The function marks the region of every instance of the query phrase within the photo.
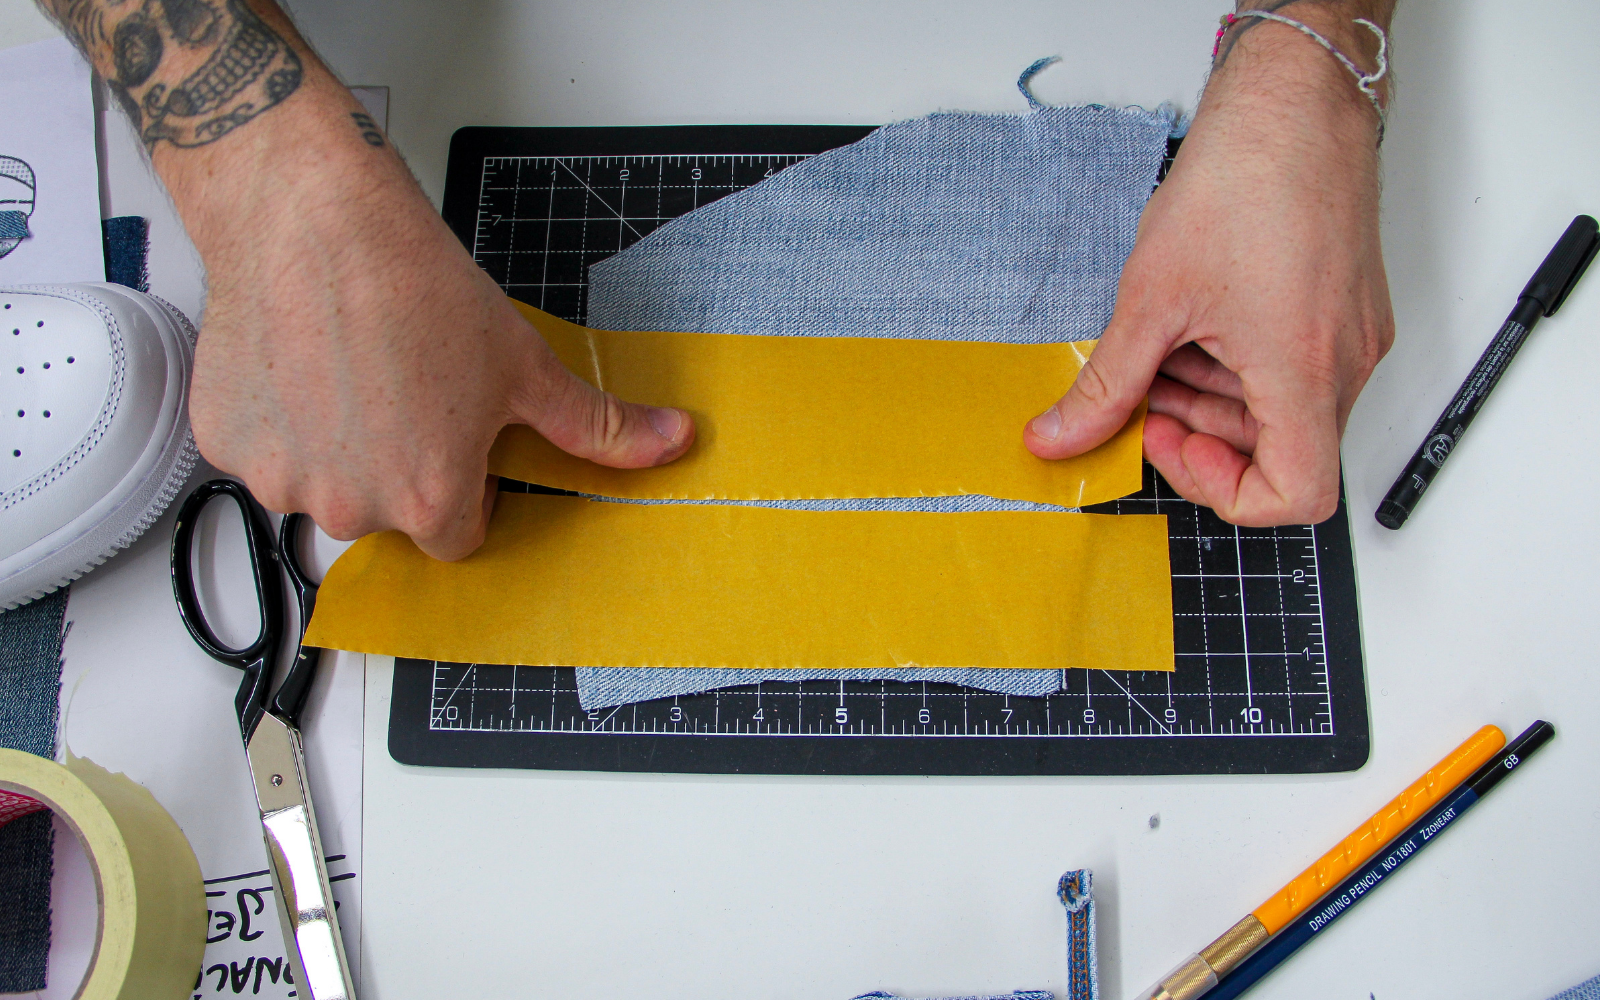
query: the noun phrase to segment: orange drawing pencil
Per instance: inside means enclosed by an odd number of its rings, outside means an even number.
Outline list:
[[[1189,957],[1155,985],[1140,995],[1138,1000],[1194,1000],[1209,991],[1221,977],[1241,963],[1276,933],[1453,791],[1505,746],[1506,738],[1498,726],[1484,726],[1279,891],[1200,952]]]

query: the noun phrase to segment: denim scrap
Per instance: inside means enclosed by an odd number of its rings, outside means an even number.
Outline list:
[[[823,153],[664,225],[634,245],[590,268],[587,323],[598,328],[773,335],[902,337],[1034,343],[1096,338],[1112,314],[1121,267],[1132,248],[1140,215],[1157,178],[1168,136],[1179,126],[1169,109],[1046,107],[1033,99],[1025,84],[1050,60],[1040,60],[1017,83],[1034,110],[1021,116],[943,113],[883,127],[856,143]],[[585,708],[702,692],[771,676],[775,679],[838,679],[839,671],[813,670],[776,675],[681,668],[603,668],[577,668],[577,684]],[[747,502],[794,509],[938,510],[1064,510],[980,496],[818,501]],[[1040,696],[1060,689],[1060,671],[973,669],[955,682],[1009,694]],[[950,671],[912,668],[870,672],[870,679],[949,682]]]
[[[1600,975],[1553,996],[1550,1000],[1600,1000]]]
[[[1067,917],[1068,1000],[1099,1000],[1097,968],[1097,943],[1093,895],[1093,874],[1089,869],[1067,871],[1058,881],[1057,894],[1065,908]]]
[[[30,235],[28,225],[29,217],[26,213],[15,210],[0,211],[0,240],[7,239],[15,239],[20,240],[26,238]]]
[[[148,292],[148,261],[149,227],[148,220],[139,216],[121,216],[103,220],[102,231],[108,281],[126,286],[142,292]]]
[[[1040,343],[1097,338],[1111,317],[1121,267],[1131,251],[1143,206],[1154,186],[1173,120],[1144,110],[1082,106],[1042,109],[1020,116],[943,113],[883,127],[858,142],[802,161],[764,181],[666,224],[627,249],[590,267],[587,324],[600,328],[775,335],[866,336]]]
[[[580,705],[586,710],[602,709],[662,698],[703,693],[707,691],[752,686],[766,681],[792,683],[810,680],[930,682],[954,684],[1015,696],[1044,697],[1061,689],[1065,683],[1062,670],[1005,670],[981,668],[910,668],[813,670],[809,669],[781,669],[777,670],[602,667],[583,667],[576,670]]]
[[[53,817],[49,810],[30,814],[0,826],[0,880],[0,993],[22,993],[45,988],[50,935],[51,912],[49,887],[53,868]]]
[[[60,673],[60,654],[68,589],[64,589],[11,610],[0,612],[0,746],[54,759]]]

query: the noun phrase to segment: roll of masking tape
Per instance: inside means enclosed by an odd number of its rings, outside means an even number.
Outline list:
[[[39,801],[67,823],[77,835],[93,870],[98,900],[96,946],[75,1000],[170,1000],[189,996],[201,968],[205,943],[206,904],[199,864],[179,826],[148,791],[122,774],[112,774],[91,761],[69,755],[66,766],[21,751],[0,749],[0,794],[0,801],[16,809],[30,807],[14,800],[18,796]]]

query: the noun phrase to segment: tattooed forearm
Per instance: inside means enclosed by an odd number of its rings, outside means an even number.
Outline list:
[[[299,88],[303,74],[302,61],[289,43],[252,11],[245,0],[39,0],[102,74],[149,148],[164,140],[178,147],[201,146],[223,137],[289,97]]]

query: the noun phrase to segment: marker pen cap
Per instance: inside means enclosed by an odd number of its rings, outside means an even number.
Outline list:
[[[1383,526],[1392,530],[1398,530],[1409,517],[1410,511],[1400,504],[1390,500],[1385,500],[1379,504],[1374,518]]]

